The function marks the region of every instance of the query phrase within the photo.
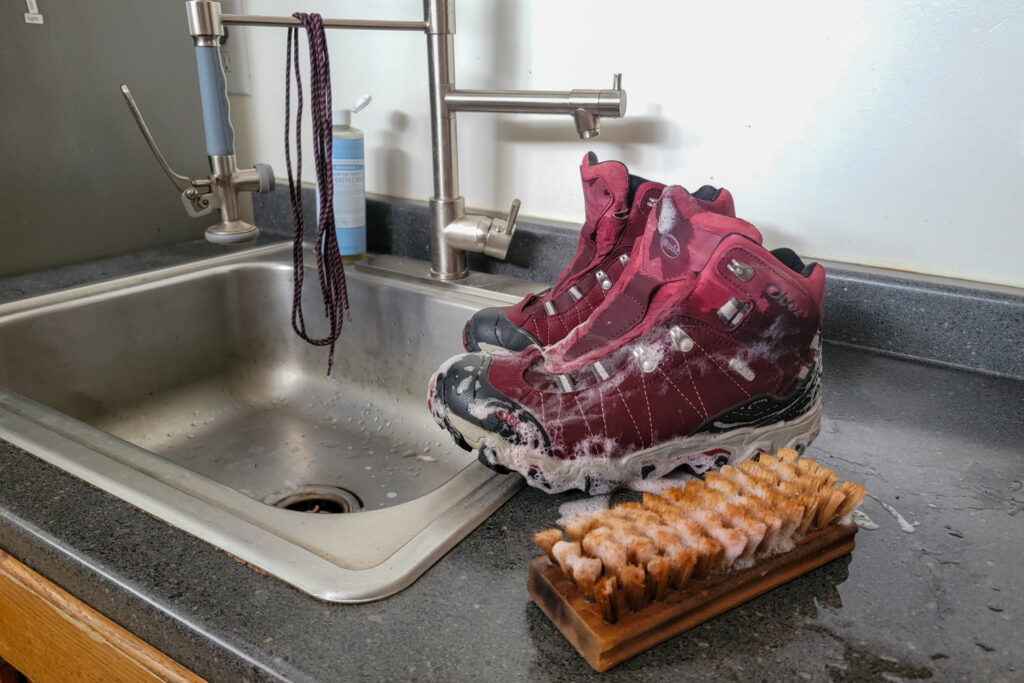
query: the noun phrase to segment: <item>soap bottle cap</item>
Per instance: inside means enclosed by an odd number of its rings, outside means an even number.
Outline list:
[[[352,114],[357,113],[366,107],[372,100],[372,96],[368,94],[364,94],[351,109],[338,107],[332,109],[332,126],[351,126]]]
[[[347,108],[335,107],[332,112],[332,126],[351,126],[352,110]]]

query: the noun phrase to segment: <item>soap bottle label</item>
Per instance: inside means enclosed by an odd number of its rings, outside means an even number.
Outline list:
[[[364,155],[364,142],[362,138],[350,139],[334,137],[332,148],[333,198],[336,230],[340,253],[345,256],[366,253],[366,221]]]

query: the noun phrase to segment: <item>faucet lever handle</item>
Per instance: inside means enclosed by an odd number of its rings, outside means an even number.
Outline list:
[[[470,222],[473,226],[472,234],[474,242],[473,246],[474,250],[499,259],[505,259],[516,228],[516,223],[521,203],[519,199],[513,199],[508,216],[504,219],[495,217],[489,218],[474,216]],[[454,224],[458,224],[464,221],[455,221]]]
[[[499,227],[499,232],[506,232],[510,233],[514,232],[517,219],[521,203],[518,198],[513,200],[507,218],[504,222],[504,225]]]
[[[126,84],[121,84],[120,89],[142,134],[160,165],[178,191],[184,193],[189,190],[195,191],[194,183],[188,178],[173,171],[162,154],[151,134],[131,93]]]
[[[612,90],[621,90],[622,78],[622,73],[613,73],[613,83]]]

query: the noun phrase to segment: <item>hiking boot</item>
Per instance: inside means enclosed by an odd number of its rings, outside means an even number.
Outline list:
[[[683,187],[666,188],[623,275],[589,319],[556,344],[543,350],[535,345],[515,354],[463,354],[447,361],[432,378],[427,399],[434,417],[465,449],[479,449],[481,461],[499,471],[514,470],[523,474],[530,484],[554,493],[577,487],[592,494],[606,492],[632,481],[659,478],[684,465],[696,473],[785,447],[803,451],[819,432],[821,411],[819,330],[825,275],[820,264],[805,264],[789,249],[766,251],[756,228],[743,220],[706,211]]]
[[[585,321],[603,300],[624,271],[634,244],[643,233],[648,215],[665,186],[630,174],[625,165],[617,161],[599,162],[592,151],[584,156],[581,168],[586,215],[575,256],[551,289],[537,294],[530,294],[517,304],[503,308],[491,307],[477,312],[467,323],[463,332],[463,345],[468,351],[521,350],[530,345],[546,346],[561,340],[574,328]],[[707,210],[735,216],[733,199],[728,190],[705,186],[692,195]]]

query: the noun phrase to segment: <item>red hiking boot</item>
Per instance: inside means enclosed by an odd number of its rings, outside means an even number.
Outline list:
[[[788,446],[801,451],[818,435],[821,414],[819,329],[825,276],[820,264],[805,264],[789,249],[765,250],[757,229],[745,221],[707,211],[681,187],[666,188],[624,273],[591,317],[554,346],[504,354],[464,354],[449,360],[432,378],[428,398],[433,416],[466,449],[479,449],[481,461],[499,471],[516,470],[531,484],[553,493],[577,487],[591,493],[607,492],[629,481],[662,477],[685,464],[697,472]]]
[[[547,346],[560,340],[589,317],[624,271],[634,244],[643,233],[648,215],[665,186],[630,174],[625,165],[616,161],[599,162],[592,151],[584,156],[581,168],[586,214],[575,256],[551,289],[537,294],[530,294],[514,306],[486,308],[476,313],[467,323],[463,332],[463,345],[468,351],[520,350],[532,345]],[[728,190],[705,186],[692,195],[704,209],[731,216],[735,215],[733,199]]]

